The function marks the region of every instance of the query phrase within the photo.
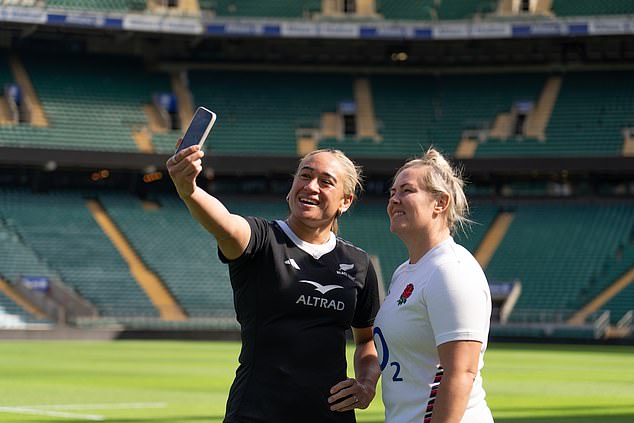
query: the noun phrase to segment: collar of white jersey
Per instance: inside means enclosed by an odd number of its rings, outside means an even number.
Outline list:
[[[276,220],[276,222],[279,226],[297,247],[314,257],[316,260],[335,249],[336,243],[336,236],[331,231],[329,240],[323,244],[314,244],[303,241],[295,234],[285,221],[281,220]]]
[[[422,256],[417,262],[413,264],[408,260],[405,262],[406,266],[406,270],[411,271],[418,268],[422,266],[434,257],[435,255],[440,253],[447,248],[451,248],[452,245],[455,245],[455,243],[452,236],[450,236],[438,244],[431,249]]]

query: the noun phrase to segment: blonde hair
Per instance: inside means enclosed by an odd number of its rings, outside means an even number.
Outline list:
[[[319,149],[308,153],[301,159],[294,177],[297,177],[297,174],[302,167],[305,161],[318,154],[323,153],[330,153],[341,166],[344,172],[342,176],[343,191],[345,197],[352,197],[353,201],[357,199],[359,194],[363,189],[362,183],[363,179],[362,168],[357,165],[340,150],[334,149]],[[339,214],[337,214],[334,219],[331,229],[336,235],[338,232],[338,222]]]
[[[424,188],[427,190],[436,198],[442,193],[446,193],[449,198],[449,202],[445,216],[445,220],[451,234],[455,234],[457,229],[464,231],[466,227],[471,221],[467,218],[469,211],[469,206],[464,191],[464,182],[461,171],[451,166],[451,165],[440,152],[435,149],[430,147],[422,157],[413,159],[406,162],[395,174],[394,179],[405,169],[416,167],[426,167],[430,170],[423,175]]]

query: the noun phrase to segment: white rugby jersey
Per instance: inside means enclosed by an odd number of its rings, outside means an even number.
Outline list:
[[[374,337],[382,372],[382,389],[387,423],[424,423],[430,420],[438,384],[442,382],[442,372],[436,346],[450,341],[467,340],[482,342],[477,376],[475,380],[463,422],[492,421],[486,402],[480,374],[490,326],[491,302],[489,287],[483,271],[473,256],[450,237],[429,251],[415,265],[407,261],[398,267],[393,275],[388,293],[375,320]],[[482,410],[482,418],[472,419],[475,410]]]

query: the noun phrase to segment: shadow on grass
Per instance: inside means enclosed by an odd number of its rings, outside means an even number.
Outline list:
[[[621,412],[612,413],[610,407],[602,406],[593,406],[592,405],[579,407],[555,407],[533,408],[512,408],[513,412],[530,414],[531,411],[536,411],[552,414],[544,416],[504,417],[496,417],[494,409],[494,419],[495,423],[598,423],[634,423],[634,410],[630,411],[630,405],[624,405],[625,410]],[[384,419],[374,416],[368,416],[362,419],[357,419],[358,423],[384,423]],[[581,415],[569,415],[573,413],[573,412]],[[504,411],[511,411],[509,408]],[[562,414],[569,414],[563,417]]]
[[[598,423],[634,423],[634,413],[626,413],[628,414],[603,416],[596,415],[580,416],[569,416],[565,417],[559,416],[521,417],[494,418],[495,423]],[[363,423],[384,423],[384,419],[363,420]]]
[[[634,422],[634,403],[629,404],[615,404],[612,408],[608,405],[585,405],[572,407],[568,406],[521,407],[499,407],[492,410],[495,422],[498,423],[527,423],[531,422],[542,423],[630,423]],[[527,414],[528,416],[501,417],[495,413],[502,414],[506,413],[521,414]],[[536,412],[550,415],[530,416],[531,412]]]
[[[224,416],[207,416],[192,416],[180,417],[176,418],[173,416],[162,418],[158,418],[154,417],[150,418],[122,419],[107,419],[106,422],[117,423],[127,423],[152,422],[164,422],[177,423],[199,422],[204,421],[208,423],[222,422]]]
[[[574,413],[593,412],[595,416],[602,416],[608,414],[628,415],[629,416],[634,415],[634,401],[630,404],[598,405],[574,406],[554,406],[530,407],[498,407],[492,408],[493,414],[500,413],[530,413],[538,410],[542,413],[549,413],[555,415],[570,415]]]
[[[495,417],[495,423],[596,423],[600,421],[602,423],[630,423],[634,422],[634,413],[627,413],[625,414],[610,415],[566,416],[546,416],[524,417]],[[206,416],[192,416],[176,417],[172,416],[161,418],[151,417],[153,418],[115,419],[106,419],[105,421],[111,423],[140,423],[147,422],[192,423],[197,422],[218,423],[222,422],[223,416]],[[52,419],[38,419],[28,420],[20,420],[20,422],[31,423],[50,423],[58,420]],[[360,423],[384,423],[383,418],[371,419],[363,419]],[[64,419],[65,422],[84,422],[87,420],[81,419]]]
[[[634,413],[627,413],[629,414],[602,416],[595,415],[585,416],[551,416],[529,417],[519,417],[495,418],[495,423],[574,423],[595,423],[599,422],[604,423],[630,423],[634,422]]]
[[[495,417],[495,412],[493,417],[496,423],[595,423],[599,422],[604,423],[634,423],[634,411],[633,413],[606,415],[597,414],[582,416],[560,416],[562,415],[550,416],[522,417]],[[369,419],[365,419],[361,421],[357,420],[360,423],[384,423],[384,419],[374,418]],[[600,407],[600,408],[610,412],[606,407]],[[593,409],[598,410],[599,407]],[[592,409],[592,407],[586,407]]]
[[[563,343],[521,343],[511,342],[493,341],[489,343],[489,349],[501,351],[503,350],[516,352],[519,351],[530,351],[567,352],[587,352],[610,353],[616,353],[629,352],[634,350],[634,345],[607,345]]]
[[[176,417],[172,416],[166,417],[150,417],[146,418],[142,417],[138,418],[125,418],[121,419],[113,418],[107,418],[102,421],[109,423],[139,423],[148,422],[191,423],[196,422],[217,423],[221,423],[224,417],[225,416],[212,416],[207,415],[203,416],[194,416]],[[45,419],[38,418],[36,419],[26,420],[22,419],[18,421],[25,423],[49,423],[62,421],[62,419],[53,418]],[[86,422],[86,419],[80,419],[64,418],[63,421],[68,423],[77,422]],[[3,422],[6,420],[0,420]]]

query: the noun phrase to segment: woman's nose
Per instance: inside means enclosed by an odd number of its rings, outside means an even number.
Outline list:
[[[304,187],[313,191],[317,191],[319,187],[319,185],[316,178],[312,178]]]

